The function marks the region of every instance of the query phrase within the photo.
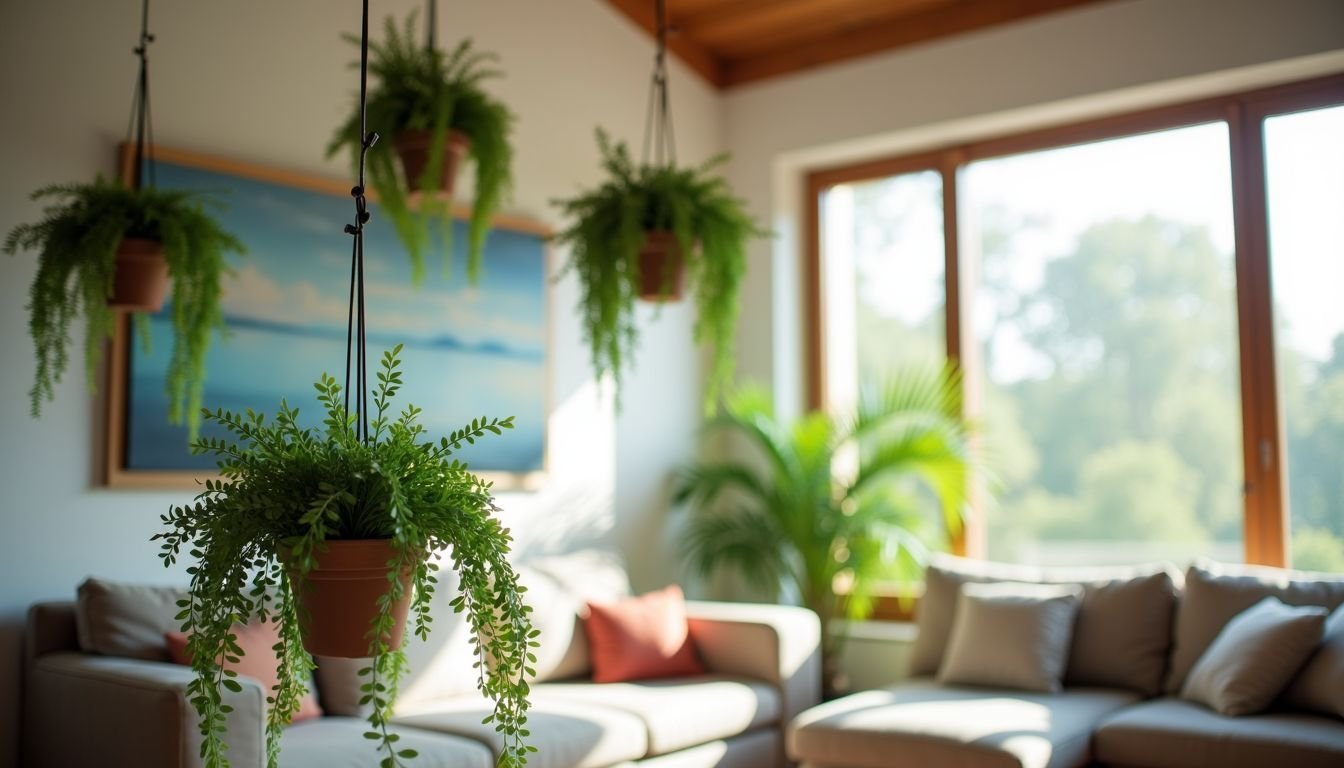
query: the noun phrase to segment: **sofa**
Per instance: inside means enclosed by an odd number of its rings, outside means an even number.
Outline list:
[[[899,768],[928,766],[1038,768],[1102,765],[1132,768],[1236,768],[1240,766],[1344,767],[1344,587],[1344,577],[1198,562],[1183,574],[1167,564],[1115,569],[1038,569],[943,557],[927,568],[925,593],[916,609],[917,636],[910,650],[910,678],[892,686],[837,698],[799,714],[788,731],[787,756],[811,768]],[[1255,714],[1223,715],[1192,693],[1193,680],[1224,673],[1227,663],[1255,673],[1286,669],[1291,679],[1273,703]],[[1284,642],[1239,655],[1234,642],[1251,612],[1276,606],[1316,632],[1300,652],[1307,662],[1288,658]],[[1024,626],[1007,593],[1030,595],[1032,610],[1047,618]],[[1062,640],[1044,606],[1058,600],[1073,604]],[[1056,675],[1053,686],[1038,679],[1040,670]],[[1041,654],[1046,645],[1062,652]]]
[[[528,743],[539,748],[527,761],[532,768],[595,768],[636,763],[655,768],[717,766],[752,768],[782,764],[784,729],[794,716],[820,701],[819,627],[815,614],[791,607],[686,601],[689,634],[708,674],[620,683],[593,683],[580,612],[588,600],[613,600],[629,594],[626,573],[617,559],[604,553],[587,552],[530,561],[518,567],[541,643],[531,688]],[[23,764],[35,768],[94,765],[176,768],[200,765],[197,717],[185,694],[192,670],[168,661],[162,636],[175,628],[177,588],[128,585],[90,579],[81,586],[76,601],[36,604],[29,611],[25,649]],[[401,686],[395,721],[401,747],[421,753],[409,765],[421,767],[491,768],[497,759],[500,745],[493,726],[480,723],[491,707],[476,689],[470,644],[462,621],[447,607],[455,587],[444,573],[435,601],[433,629],[429,641],[407,640],[410,673]],[[359,660],[318,658],[313,682],[323,715],[285,728],[281,741],[281,766],[334,768],[378,765],[359,703]],[[227,692],[229,760],[237,768],[265,765],[264,698],[261,683],[241,677],[242,691]]]

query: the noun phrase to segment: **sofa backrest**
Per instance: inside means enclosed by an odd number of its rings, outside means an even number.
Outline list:
[[[1344,603],[1344,575],[1292,571],[1275,568],[1223,564],[1201,561],[1189,567],[1185,575],[1184,590],[1177,609],[1170,666],[1163,689],[1174,694],[1180,690],[1191,669],[1230,620],[1265,597],[1273,596],[1291,605],[1319,605],[1332,611]]]
[[[1169,650],[1180,574],[1170,565],[1158,564],[1111,568],[1038,568],[939,556],[926,569],[924,594],[916,609],[917,636],[909,657],[911,675],[936,675],[951,634],[961,584],[969,582],[983,583],[1006,581],[1054,584],[1081,584],[1084,590],[1075,625],[1064,682],[1069,685],[1094,685],[1126,688],[1150,697],[1160,691]]]

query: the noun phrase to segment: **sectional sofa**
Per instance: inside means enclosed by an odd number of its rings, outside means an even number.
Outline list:
[[[1339,768],[1344,765],[1344,583],[1344,577],[1199,562],[1182,574],[1168,565],[1119,569],[1046,570],[943,558],[926,571],[926,591],[917,611],[918,635],[911,650],[911,679],[886,688],[861,692],[819,705],[796,717],[788,735],[788,756],[812,768],[923,768],[927,766],[1041,768],[1101,765],[1135,768]],[[1006,650],[1032,636],[1010,612],[974,615],[990,619],[959,632],[968,594],[985,594],[985,586],[1041,593],[1037,605],[1057,599],[1051,594],[1076,595],[1064,653],[1034,654],[1030,643],[1016,655]],[[1236,716],[1221,714],[1194,697],[1186,680],[1209,669],[1218,674],[1215,645],[1252,677],[1285,664],[1291,680],[1266,711]],[[1269,605],[1307,606],[1317,632],[1304,662],[1288,657],[1285,639],[1243,652],[1227,643],[1233,621],[1270,597]],[[1037,679],[1054,662],[1062,684],[1055,689]],[[1048,632],[1032,641],[1039,646],[1053,642],[1049,622],[1041,622]],[[966,678],[996,681],[994,685],[964,685]],[[977,668],[977,656],[998,661]]]
[[[815,615],[798,608],[697,602],[687,603],[690,634],[709,673],[701,676],[607,684],[589,682],[589,656],[578,612],[588,599],[613,599],[629,594],[627,575],[616,558],[588,551],[564,557],[534,560],[519,567],[541,640],[529,720],[530,742],[540,750],[528,760],[530,768],[590,768],[637,763],[659,768],[714,766],[761,768],[782,764],[784,728],[795,715],[819,702],[819,628]],[[121,585],[94,580],[84,584],[75,602],[37,604],[30,610],[25,651],[23,765],[35,768],[84,767],[184,768],[199,765],[197,718],[185,695],[191,669],[168,662],[163,635],[173,628],[179,589]],[[443,584],[430,641],[407,644],[412,673],[402,686],[396,722],[402,746],[419,750],[412,768],[492,768],[500,749],[492,725],[481,725],[490,704],[476,691],[469,640],[447,606],[453,584]],[[358,703],[358,661],[319,658],[314,682],[324,715],[286,728],[282,741],[282,767],[351,768],[378,765]],[[229,694],[228,753],[234,768],[264,766],[264,697],[260,685],[245,678],[242,692]]]

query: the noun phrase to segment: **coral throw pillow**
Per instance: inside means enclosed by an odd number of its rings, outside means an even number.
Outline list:
[[[277,667],[279,661],[274,647],[279,641],[278,625],[274,622],[240,624],[232,628],[243,654],[233,670],[240,676],[245,676],[259,681],[267,697],[273,696],[273,689],[278,683]],[[184,665],[192,664],[187,650],[188,635],[179,631],[171,631],[164,634],[170,656],[173,662]],[[291,719],[291,724],[322,716],[323,712],[310,687],[300,700],[299,707]]]
[[[701,674],[705,672],[689,634],[684,595],[679,586],[671,585],[661,590],[615,602],[589,602],[584,626],[590,648],[594,682],[602,683]]]

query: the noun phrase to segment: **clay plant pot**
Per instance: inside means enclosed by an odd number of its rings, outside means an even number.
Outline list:
[[[326,541],[327,550],[315,553],[316,567],[301,579],[293,567],[289,567],[290,576],[299,605],[300,627],[305,648],[314,655],[347,658],[365,658],[374,656],[370,634],[378,610],[378,599],[387,593],[388,585],[388,563],[395,555],[390,539]],[[404,596],[393,605],[394,628],[387,638],[389,651],[401,647],[410,600],[410,571],[408,567],[400,575]]]
[[[158,312],[162,307],[168,292],[169,272],[162,242],[143,238],[125,237],[119,246],[116,255],[113,292],[108,301],[113,308],[134,312]]]
[[[639,253],[639,298],[644,301],[661,302],[680,300],[683,288],[684,262],[682,251],[674,233],[669,231],[651,231],[646,233],[646,240]]]
[[[433,141],[433,133],[427,130],[401,132],[394,138],[394,146],[401,160],[408,186],[411,191],[422,191],[420,187],[429,159]],[[452,194],[458,169],[470,147],[470,139],[462,132],[450,130],[445,139],[442,166],[439,170],[437,190]]]

